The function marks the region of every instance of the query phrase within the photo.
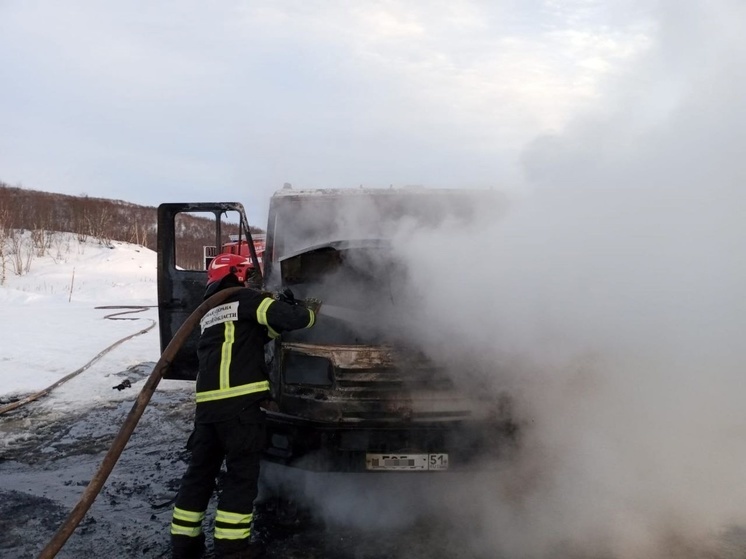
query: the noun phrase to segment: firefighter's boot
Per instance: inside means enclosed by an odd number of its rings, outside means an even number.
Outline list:
[[[171,536],[172,546],[172,559],[201,559],[204,555],[206,551],[205,544],[205,538],[204,534],[200,534],[198,537],[191,537],[187,538],[182,536]]]
[[[264,546],[256,542],[252,542],[246,547],[240,550],[228,552],[222,552],[216,548],[216,555],[217,559],[259,559],[264,557]]]

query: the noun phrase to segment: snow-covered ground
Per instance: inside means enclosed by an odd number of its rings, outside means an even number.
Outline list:
[[[149,331],[119,345],[77,376],[53,391],[39,403],[57,410],[72,406],[86,406],[100,400],[131,399],[132,390],[117,391],[111,388],[123,380],[118,376],[110,376],[140,363],[157,361],[160,354],[157,321],[156,253],[144,247],[116,241],[105,246],[93,238],[81,243],[73,234],[57,233],[52,247],[44,256],[32,255],[28,273],[16,276],[11,265],[6,263],[5,281],[0,286],[0,306],[2,313],[0,330],[0,400],[5,401],[44,389],[66,375],[82,367],[115,342],[155,324]],[[126,310],[99,307],[146,305],[146,311],[110,319],[105,317]],[[169,382],[164,382],[161,388],[169,389]]]

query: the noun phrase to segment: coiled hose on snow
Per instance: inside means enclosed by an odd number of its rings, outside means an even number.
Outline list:
[[[135,337],[147,333],[156,325],[155,321],[151,320],[151,324],[145,328],[139,331],[120,339],[101,351],[92,359],[76,370],[66,375],[51,385],[39,391],[26,396],[16,401],[0,407],[0,416],[19,408],[39,399],[86,370],[111,351],[118,346]],[[119,315],[141,312],[151,307],[148,306],[107,306],[103,307],[94,307],[98,309],[119,309],[126,308],[131,310],[124,311],[104,316],[105,319],[118,320],[129,320],[120,318]]]
[[[220,291],[206,300],[187,318],[163,352],[143,387],[97,471],[93,476],[78,502],[52,538],[39,555],[37,559],[51,559],[59,552],[83,518],[100,492],[104,484],[114,467],[165,372],[169,367],[176,354],[200,320],[208,311],[221,303],[230,296],[243,288],[236,287]]]

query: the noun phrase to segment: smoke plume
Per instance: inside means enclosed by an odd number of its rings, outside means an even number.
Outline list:
[[[744,548],[746,436],[746,350],[743,341],[746,323],[746,133],[746,43],[740,38],[745,4],[726,0],[713,2],[660,2],[654,44],[637,65],[608,83],[602,99],[559,133],[536,138],[524,151],[523,161],[530,189],[505,207],[485,205],[470,221],[442,219],[424,225],[407,222],[399,227],[392,246],[407,268],[395,294],[403,312],[396,316],[399,336],[450,366],[454,379],[464,387],[489,385],[493,393],[510,393],[520,430],[518,449],[477,475],[418,478],[397,476],[356,478],[352,489],[341,482],[314,485],[328,518],[376,527],[402,526],[425,511],[438,510],[466,557],[647,559],[722,557]]]
[[[474,552],[515,558],[576,557],[648,558],[721,556],[728,541],[746,521],[745,376],[746,276],[745,113],[746,49],[736,33],[746,9],[736,2],[662,4],[657,43],[638,67],[609,86],[605,105],[615,109],[580,116],[558,135],[537,138],[524,152],[531,193],[513,201],[506,217],[477,219],[467,226],[406,229],[394,244],[409,267],[409,291],[419,302],[406,330],[433,355],[461,363],[460,382],[469,384],[469,368],[492,370],[493,389],[511,392],[522,427],[520,450],[493,471],[452,487],[451,517],[468,518]]]

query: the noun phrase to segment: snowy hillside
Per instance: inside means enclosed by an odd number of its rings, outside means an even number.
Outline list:
[[[0,399],[4,401],[45,388],[67,374],[83,366],[114,342],[146,328],[157,321],[156,253],[140,246],[114,241],[106,246],[93,239],[80,243],[74,234],[58,233],[44,256],[32,255],[25,266],[29,270],[19,277],[8,263],[0,294],[2,317],[0,324]],[[147,332],[123,343],[94,364],[82,374],[61,387],[45,399],[47,405],[60,405],[115,397],[119,392],[111,389],[122,380],[109,376],[142,362],[157,361],[159,353],[157,326]],[[96,307],[141,305],[151,307],[142,312],[111,319],[104,317],[126,309],[104,309]]]

